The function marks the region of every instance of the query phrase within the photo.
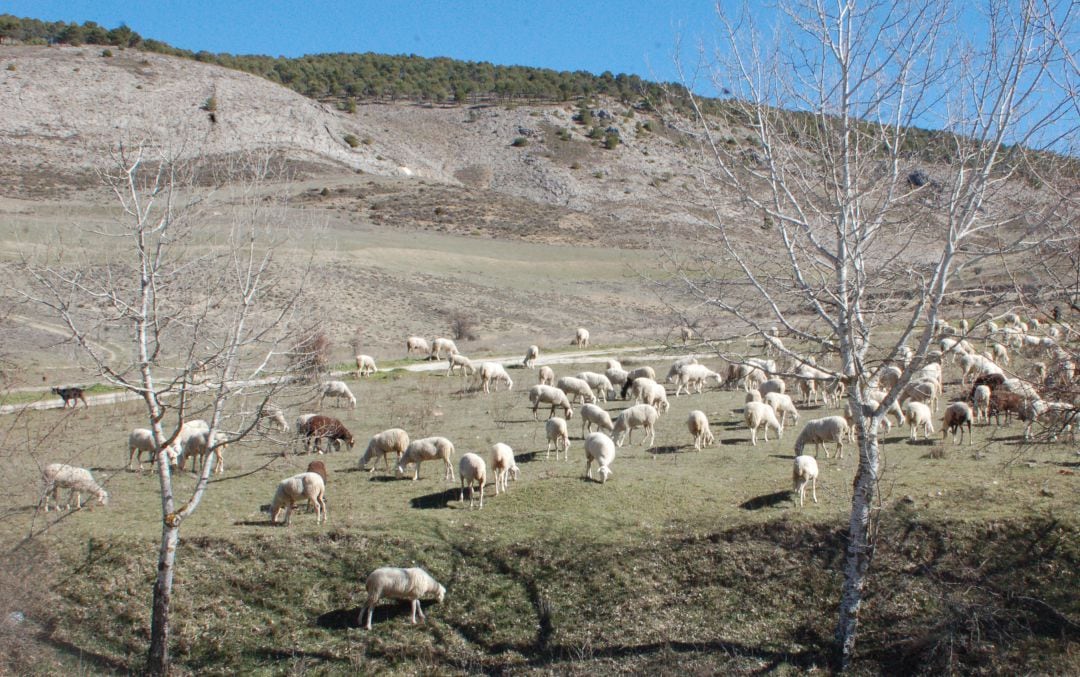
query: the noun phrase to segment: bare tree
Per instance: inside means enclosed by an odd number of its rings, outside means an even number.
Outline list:
[[[288,236],[278,201],[265,188],[273,168],[269,159],[248,157],[237,164],[197,157],[189,160],[146,144],[134,148],[120,147],[101,177],[114,199],[115,211],[106,222],[78,228],[82,246],[57,250],[24,263],[31,285],[22,295],[51,314],[66,328],[99,378],[142,399],[156,443],[155,468],[159,479],[163,522],[153,602],[147,673],[169,673],[170,605],[181,525],[198,507],[208,485],[212,463],[206,462],[189,497],[176,497],[167,451],[185,422],[200,414],[210,422],[209,440],[220,431],[230,443],[256,431],[263,405],[290,382],[288,348],[298,342],[298,329],[306,325],[300,314],[304,274],[277,257]],[[129,335],[132,353],[116,356],[103,349],[98,337],[116,329]],[[259,402],[254,411],[239,411],[228,405],[233,401]],[[224,187],[223,195],[217,197],[214,187]]]
[[[878,428],[888,408],[928,356],[936,322],[949,307],[953,287],[972,284],[972,268],[999,270],[1033,256],[1052,269],[1062,261],[1054,253],[1075,252],[1075,234],[1068,229],[1077,200],[1077,130],[1075,72],[1076,5],[1030,0],[954,4],[937,0],[884,0],[880,2],[782,0],[767,29],[756,24],[753,10],[729,12],[718,2],[723,46],[713,55],[704,55],[717,90],[732,94],[725,102],[692,100],[693,114],[680,121],[686,134],[699,142],[700,178],[692,193],[690,247],[678,246],[678,232],[664,244],[670,283],[703,307],[728,315],[762,340],[774,325],[788,342],[782,352],[792,365],[806,364],[809,350],[826,358],[822,366],[844,385],[861,436],[844,563],[844,581],[835,636],[839,668],[847,667],[852,657],[866,577],[874,555],[879,467]],[[878,365],[895,357],[911,341],[915,356],[880,406],[871,405],[867,393]]]

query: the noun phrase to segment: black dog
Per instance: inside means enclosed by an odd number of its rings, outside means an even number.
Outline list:
[[[87,408],[88,404],[85,398],[83,388],[75,387],[62,388],[54,387],[50,390],[55,394],[61,397],[64,401],[64,409],[70,403],[73,408],[77,407],[78,402],[80,399]]]

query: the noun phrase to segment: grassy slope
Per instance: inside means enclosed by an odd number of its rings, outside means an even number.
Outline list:
[[[276,480],[303,469],[309,457],[280,458],[273,440],[240,444],[226,451],[227,472],[184,528],[175,599],[176,656],[182,670],[204,673],[370,670],[460,672],[513,669],[587,673],[684,668],[693,672],[750,671],[773,666],[785,672],[824,664],[840,583],[841,543],[855,460],[821,460],[820,504],[794,511],[788,496],[792,435],[752,448],[735,412],[743,401],[738,393],[714,392],[675,399],[660,424],[655,455],[636,445],[621,449],[607,485],[583,481],[581,442],[575,438],[570,462],[545,460],[542,424],[532,422],[524,392],[535,374],[515,369],[516,390],[487,396],[464,392],[459,378],[404,373],[355,385],[361,407],[338,412],[361,440],[390,425],[402,425],[416,437],[440,433],[456,441],[458,456],[505,440],[517,451],[522,476],[507,496],[489,497],[482,512],[459,506],[456,485],[441,480],[441,468],[425,463],[418,483],[355,471],[358,450],[328,456],[330,525],[317,528],[311,515],[298,513],[290,529],[268,528],[258,507],[269,502]],[[973,447],[947,445],[939,459],[940,443],[908,445],[905,432],[887,437],[881,550],[864,621],[859,670],[1067,671],[1076,667],[1077,628],[1045,611],[1039,599],[1076,620],[1080,610],[1071,576],[1080,562],[1075,477],[1058,472],[1076,466],[1072,445],[1043,445],[1019,461],[1012,428],[980,428]],[[148,606],[160,512],[153,476],[123,471],[125,430],[141,423],[137,406],[125,404],[110,411],[41,412],[10,422],[5,448],[19,450],[0,461],[15,491],[0,522],[0,537],[9,543],[45,521],[30,508],[37,501],[34,463],[68,459],[92,467],[111,492],[110,507],[66,516],[30,546],[31,563],[12,558],[5,569],[49,582],[56,592],[41,599],[14,584],[2,611],[29,608],[27,628],[44,629],[39,639],[10,654],[7,668],[20,673],[36,665],[81,665],[93,672],[132,669],[142,661],[149,625]],[[356,629],[364,575],[378,565],[422,565],[448,586],[447,603],[431,606],[427,626],[412,628],[404,606],[380,605],[372,633]],[[684,420],[692,407],[707,411],[719,444],[698,454],[688,448]]]

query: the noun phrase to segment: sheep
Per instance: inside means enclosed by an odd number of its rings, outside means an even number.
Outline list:
[[[669,410],[670,404],[667,397],[665,387],[661,384],[653,382],[644,384],[640,394],[640,403],[654,405],[660,414]]]
[[[666,375],[665,380],[668,383],[675,383],[676,378],[681,369],[688,365],[696,365],[699,363],[695,355],[689,355],[681,358],[672,363]]]
[[[1056,439],[1059,432],[1067,432],[1069,441],[1075,443],[1075,429],[1077,422],[1077,409],[1071,402],[1047,402],[1040,399],[1031,402],[1026,413],[1028,420],[1024,433],[1024,440],[1032,440],[1032,429],[1035,423],[1038,422],[1049,429],[1051,441]]]
[[[43,471],[42,476],[44,487],[44,511],[48,512],[50,508],[50,496],[57,509],[60,510],[59,495],[60,489],[65,488],[69,490],[66,503],[62,508],[70,510],[72,495],[76,497],[76,509],[81,509],[82,505],[81,499],[83,492],[94,495],[99,505],[108,506],[108,493],[99,485],[95,482],[91,473],[88,469],[57,463],[46,465]]]
[[[1010,363],[1010,357],[1007,348],[999,342],[992,342],[990,345],[990,349],[993,356],[993,360],[998,363],[1008,366]]]
[[[576,328],[575,340],[571,343],[579,348],[585,348],[589,346],[590,334],[586,328]]]
[[[610,433],[613,429],[613,423],[609,413],[599,406],[594,404],[584,404],[580,411],[582,419],[582,437],[584,438],[587,432],[591,432],[594,425],[600,430],[606,430]]]
[[[477,371],[472,361],[467,357],[458,353],[448,354],[448,368],[445,376],[450,376],[457,368],[463,376],[469,376]]]
[[[986,385],[979,385],[974,388],[972,395],[974,419],[977,424],[982,419],[985,423],[989,424],[989,404],[991,393],[990,387]]]
[[[646,378],[655,381],[656,375],[655,370],[649,366],[643,366],[627,372],[626,379],[623,384],[621,396],[625,400],[629,391],[633,385],[634,381],[640,378]]]
[[[369,355],[362,355],[355,355],[356,364],[357,368],[356,375],[358,379],[366,375],[371,375],[377,373],[378,370],[374,358]]]
[[[693,386],[697,393],[701,393],[704,386],[708,379],[712,378],[716,380],[718,387],[722,380],[720,374],[703,365],[694,363],[681,366],[676,375],[676,389],[675,396],[677,397],[683,388],[690,394],[690,387]]]
[[[409,434],[404,430],[399,428],[390,428],[376,434],[371,437],[364,453],[359,460],[358,466],[360,470],[366,470],[370,473],[374,473],[379,455],[383,458],[386,471],[390,471],[388,455],[394,452],[398,461],[402,457],[410,442]],[[371,461],[371,468],[367,467]]]
[[[744,380],[744,390],[749,391],[757,388],[767,380],[768,376],[766,372],[756,367],[753,367],[746,376]]]
[[[318,402],[318,408],[322,408],[324,398],[328,396],[333,396],[338,404],[341,398],[346,398],[350,404],[350,408],[355,409],[356,405],[356,398],[348,387],[345,382],[336,380],[327,381],[322,384]]]
[[[268,420],[275,424],[283,432],[289,432],[290,428],[285,418],[284,413],[281,408],[273,404],[268,403],[264,403],[260,411],[260,417]]]
[[[556,377],[553,369],[548,366],[541,366],[538,372],[538,384],[553,386],[555,382]]]
[[[685,344],[693,338],[693,331],[690,327],[684,326],[680,326],[680,338],[682,343]]]
[[[85,397],[84,389],[79,387],[52,387],[50,391],[63,399],[63,408],[67,408],[70,403],[72,409],[77,407],[78,401],[82,401],[84,407],[88,408],[88,403]]]
[[[457,347],[453,340],[442,337],[437,337],[432,341],[429,359],[433,359],[438,360],[442,359],[442,353],[444,350],[449,354],[455,354],[459,352]]]
[[[765,395],[763,401],[774,410],[775,415],[779,417],[780,426],[783,427],[787,425],[787,418],[790,413],[793,422],[797,423],[799,419],[799,413],[789,395],[782,393],[771,392]]]
[[[308,463],[306,470],[306,472],[312,472],[318,474],[323,480],[324,484],[326,484],[328,480],[328,471],[323,461],[319,460],[313,460]]]
[[[947,438],[950,432],[953,433],[953,441],[957,444],[956,432],[959,431],[960,437],[960,441],[962,444],[964,434],[963,427],[966,423],[968,430],[968,443],[972,444],[971,431],[973,414],[972,409],[966,402],[952,402],[945,410],[942,424],[943,440]]]
[[[834,375],[809,364],[802,364],[797,368],[795,373],[799,381],[800,391],[803,396],[803,402],[807,404],[812,403],[817,403],[819,400],[818,393],[820,384],[820,390],[825,391],[828,384],[835,381]],[[822,399],[828,399],[823,396]]]
[[[612,436],[618,447],[623,446],[624,438],[632,444],[632,430],[636,428],[643,428],[644,434],[650,438],[649,447],[655,442],[655,425],[660,414],[655,407],[649,404],[639,404],[628,408],[621,412],[614,422]]]
[[[757,389],[753,389],[755,390],[750,391],[745,394],[744,401],[745,403],[756,402],[761,402],[763,401],[761,393]]]
[[[807,444],[815,444],[815,458],[819,449],[824,449],[827,459],[830,458],[827,442],[836,442],[838,458],[843,459],[843,438],[848,435],[848,422],[841,416],[829,416],[808,421],[804,426],[796,440],[794,450],[796,456],[802,455],[804,448]]]
[[[924,435],[924,439],[928,439],[930,434],[934,433],[931,409],[925,404],[921,402],[912,400],[907,402],[904,406],[904,410],[910,427],[910,439],[914,442],[917,438],[917,433],[920,426],[923,428]]]
[[[127,466],[127,470],[131,469],[133,461],[137,459],[139,463],[139,471],[143,469],[142,456],[143,452],[146,452],[152,461],[157,447],[152,430],[144,428],[136,428],[131,431],[128,440],[129,460]]]
[[[507,392],[513,389],[513,381],[505,369],[502,364],[494,362],[485,362],[480,365],[479,373],[482,389],[484,393],[490,393],[490,385],[494,382],[496,393],[498,390],[498,384],[501,382],[507,385]]]
[[[415,353],[426,356],[431,352],[431,347],[428,341],[424,338],[416,336],[409,336],[406,341],[407,355]]]
[[[902,375],[902,370],[898,367],[894,365],[886,365],[877,373],[877,384],[879,388],[886,390],[892,389],[899,381]]]
[[[495,496],[499,495],[501,489],[505,494],[508,490],[508,478],[518,481],[519,469],[515,461],[513,450],[509,445],[500,442],[495,444],[491,448],[491,468],[494,476],[495,490]]]
[[[783,354],[785,350],[785,347],[782,340],[778,336],[764,335],[764,348],[767,356],[779,356]]]
[[[751,432],[752,438],[752,445],[756,446],[756,433],[758,429],[764,426],[764,441],[768,441],[768,430],[771,426],[777,433],[778,437],[782,439],[783,427],[777,419],[774,411],[771,406],[764,403],[754,402],[750,402],[745,404],[744,415],[744,420]]]
[[[211,442],[209,431],[200,431],[190,436],[186,439],[181,453],[178,458],[177,466],[182,472],[185,468],[187,458],[193,458],[193,472],[197,472],[211,452],[215,458],[215,463],[212,469],[214,474],[220,474],[224,471],[223,451],[227,445],[226,435],[215,431]]]
[[[527,349],[522,364],[527,368],[531,369],[535,368],[535,363],[539,356],[539,348],[535,345],[530,345]]]
[[[819,472],[817,463],[814,457],[807,455],[799,455],[794,458],[792,479],[793,481],[793,492],[798,495],[799,506],[804,507],[805,487],[807,483],[811,483],[813,501],[817,504],[816,491],[816,482]]]
[[[297,427],[297,434],[305,439],[305,451],[310,451],[310,446],[313,442],[316,453],[324,453],[320,447],[320,440],[325,439],[327,443],[327,452],[340,450],[340,442],[344,441],[349,449],[353,448],[355,441],[353,435],[343,424],[340,420],[332,417],[320,415],[312,415],[301,422],[298,418]]]
[[[612,383],[608,377],[604,374],[588,371],[576,374],[576,378],[583,380],[592,388],[597,398],[601,401],[607,402],[609,393],[614,394],[614,388]]]
[[[547,449],[545,459],[549,459],[552,446],[554,446],[557,462],[559,451],[561,445],[564,455],[564,460],[568,460],[568,450],[570,446],[570,441],[568,433],[566,420],[560,417],[551,417],[546,421],[545,428],[547,443]]]
[[[201,419],[192,419],[182,423],[180,428],[172,442],[166,450],[170,465],[175,465],[178,459],[185,447],[189,438],[203,432],[209,431],[209,424],[205,421]]]
[[[616,386],[621,391],[625,386],[628,381],[628,372],[619,367],[610,367],[606,369],[605,374],[609,381],[612,385],[613,397]]]
[[[616,359],[610,358],[605,361],[605,370],[612,369],[617,369],[622,370],[623,368],[620,361]]]
[[[584,380],[574,377],[567,376],[559,378],[556,383],[556,387],[564,392],[573,404],[580,397],[583,403],[595,403],[597,399],[589,383]]]
[[[708,419],[705,413],[699,410],[690,411],[687,421],[688,430],[693,438],[694,448],[699,451],[703,445],[707,447],[712,445],[715,440],[710,428]]]
[[[561,390],[553,386],[537,384],[529,389],[529,400],[532,405],[532,409],[534,420],[538,420],[536,412],[540,404],[551,404],[551,410],[548,417],[554,416],[556,406],[562,407],[564,411],[564,415],[567,420],[572,419],[572,410],[570,402],[565,393]]]
[[[482,457],[474,453],[470,452],[464,454],[459,461],[459,476],[461,487],[459,502],[464,502],[465,489],[468,485],[470,498],[470,510],[473,506],[475,493],[474,485],[479,486],[479,509],[483,508],[484,488],[486,481],[486,464]]]
[[[306,498],[309,504],[314,505],[318,524],[328,521],[328,512],[325,497],[325,482],[319,474],[314,472],[304,472],[282,480],[278,485],[273,498],[270,509],[270,522],[275,525],[281,510],[285,508],[284,526],[289,526],[295,503]]]
[[[757,390],[763,397],[771,393],[783,394],[786,390],[786,384],[782,379],[776,378],[772,378],[765,381],[758,386]]]
[[[410,600],[412,608],[411,624],[416,624],[418,614],[423,622],[426,618],[421,609],[420,600],[425,598],[434,597],[440,605],[445,599],[445,588],[423,569],[417,567],[407,568],[381,567],[373,571],[366,579],[367,601],[356,621],[360,623],[366,611],[366,629],[370,630],[374,607],[381,598],[404,600]]]
[[[898,402],[902,405],[910,401],[928,403],[931,409],[936,411],[938,407],[938,401],[941,391],[940,385],[937,381],[921,380],[909,382],[901,392],[898,398]]]
[[[413,481],[418,479],[420,464],[425,461],[441,458],[444,462],[444,480],[454,481],[454,473],[451,458],[455,451],[453,443],[449,439],[442,437],[428,437],[410,442],[395,468],[396,474],[401,475],[405,473],[405,469],[410,463],[414,465]]]
[[[605,483],[612,473],[610,466],[616,455],[615,445],[612,439],[602,432],[589,433],[584,442],[586,458],[586,477],[592,480],[592,462],[596,461],[601,479],[601,484]]]
[[[1020,394],[1008,391],[1000,387],[992,390],[988,405],[988,415],[994,415],[996,425],[1001,425],[1000,416],[1003,411],[1006,415],[1006,426],[1012,414],[1016,414],[1019,418],[1023,419],[1029,407],[1029,402],[1034,401]]]

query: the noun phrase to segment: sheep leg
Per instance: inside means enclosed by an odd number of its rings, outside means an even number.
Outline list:
[[[818,503],[818,500],[816,496],[816,477],[811,478],[812,486],[812,496],[814,503]]]

